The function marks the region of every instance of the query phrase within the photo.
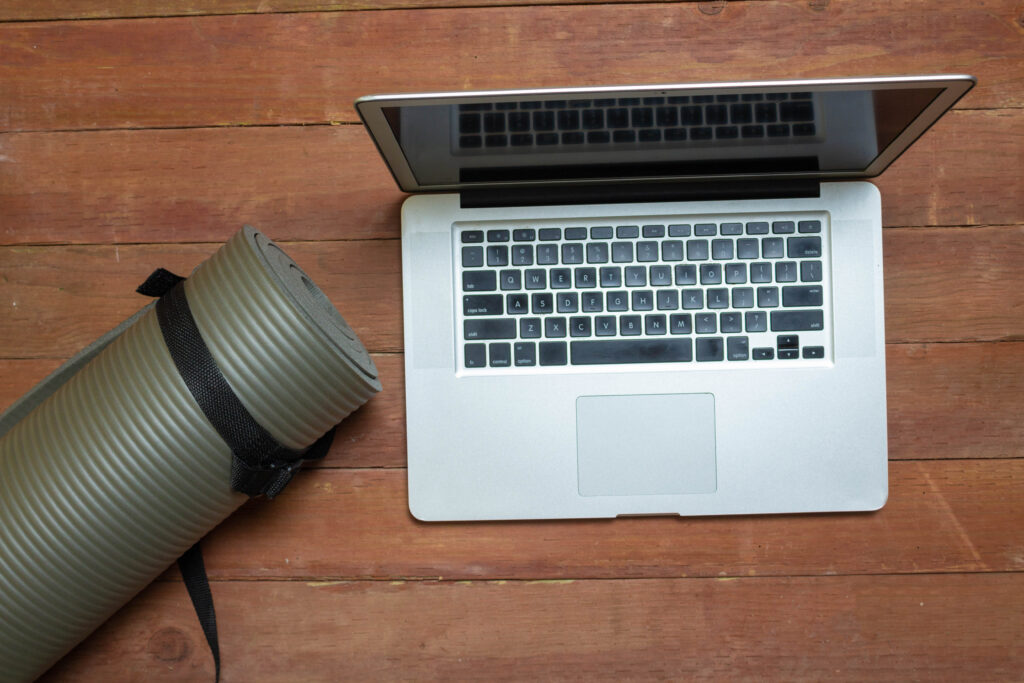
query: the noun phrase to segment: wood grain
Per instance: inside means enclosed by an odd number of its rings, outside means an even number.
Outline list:
[[[355,120],[352,100],[368,93],[480,89],[763,78],[830,77],[903,73],[973,73],[981,82],[962,107],[1022,107],[1024,54],[1019,50],[1018,0],[989,0],[973,3],[908,3],[895,11],[887,0],[823,3],[789,1],[731,3],[715,14],[699,3],[443,9],[246,15],[72,22],[10,23],[0,25],[0,80],[5,86],[4,107],[0,109],[0,130],[65,130],[193,126],[267,125]]]
[[[300,127],[0,134],[0,244],[193,242],[225,241],[241,222],[249,222],[280,240],[308,240],[398,237],[400,204],[403,198],[361,125]],[[954,111],[940,122],[877,180],[883,199],[883,219],[887,226],[1009,224],[1024,217],[1024,174],[1009,172],[1024,166],[1024,109],[987,111]]]
[[[887,340],[895,342],[1024,340],[1024,272],[1019,265],[1024,257],[1024,226],[1005,227],[894,229],[884,231]],[[219,247],[215,244],[178,244],[0,248],[0,278],[4,283],[4,315],[0,317],[0,358],[68,357],[138,309],[146,301],[133,291],[157,265],[186,274]],[[345,316],[367,348],[376,352],[394,352],[402,349],[400,250],[397,239],[341,242],[287,243],[283,245]],[[952,263],[964,276],[952,281],[948,274]]]
[[[1024,669],[1024,653],[1018,638],[1024,630],[1024,575],[952,575],[865,577],[462,583],[409,582],[371,583],[221,582],[214,584],[225,681],[446,680],[826,680],[1012,680]],[[212,662],[181,584],[152,585],[48,674],[43,680],[211,680]]]
[[[1024,394],[1024,343],[964,343],[960,344],[892,344],[887,348],[889,458],[893,459],[1018,458],[1024,451],[1024,421],[1020,420],[1020,399]],[[334,446],[325,460],[307,464],[307,468],[405,467],[404,357],[400,354],[375,354],[374,359],[385,389],[339,427]],[[54,369],[61,362],[52,358],[21,360],[0,360],[0,411],[8,406]]]

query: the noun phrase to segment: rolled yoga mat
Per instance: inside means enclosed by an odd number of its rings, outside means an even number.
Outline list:
[[[233,453],[205,415],[174,364],[152,303],[92,347],[79,354],[0,416],[0,681],[25,681],[37,677],[82,640],[248,498],[231,487]],[[305,449],[381,389],[376,369],[364,347],[324,295],[285,253],[262,234],[246,226],[181,284],[196,325],[220,372],[251,416],[280,444],[291,449]]]

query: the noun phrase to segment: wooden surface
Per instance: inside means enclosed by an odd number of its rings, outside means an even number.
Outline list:
[[[758,679],[1023,680],[1024,676],[1024,61],[1024,8],[1018,0],[981,0],[973,3],[818,0],[617,4],[428,0],[382,2],[9,0],[0,6],[0,407],[8,405],[66,358],[141,305],[133,287],[156,265],[187,272],[246,222],[279,241],[324,289],[374,354],[386,390],[343,425],[329,458],[302,473],[280,500],[247,504],[204,543],[217,607],[226,682],[403,679]],[[402,198],[353,113],[352,99],[371,92],[877,74],[967,72],[980,78],[977,88],[877,181],[883,195],[891,486],[888,506],[873,514],[481,524],[421,524],[406,508],[399,211]],[[171,569],[47,674],[50,681],[212,680],[212,662],[176,571]]]

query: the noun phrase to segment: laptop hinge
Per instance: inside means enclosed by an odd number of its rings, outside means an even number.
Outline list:
[[[687,182],[624,183],[620,185],[540,186],[461,190],[460,199],[462,208],[495,208],[500,207],[648,202],[791,198],[812,198],[820,196],[820,181],[813,179],[773,179],[769,180],[742,180]]]

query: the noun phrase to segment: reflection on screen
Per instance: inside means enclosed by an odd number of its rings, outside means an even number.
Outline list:
[[[830,91],[739,90],[711,93],[662,92],[623,96],[549,96],[518,100],[509,97],[463,100],[456,104],[420,105],[385,108],[384,113],[418,182],[423,186],[515,182],[547,182],[649,177],[662,178],[774,173],[853,172],[865,169],[941,91],[939,87]]]

